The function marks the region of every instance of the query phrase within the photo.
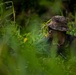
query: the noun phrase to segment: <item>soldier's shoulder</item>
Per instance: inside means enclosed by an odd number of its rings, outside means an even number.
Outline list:
[[[67,36],[67,40],[69,40],[70,44],[72,43],[76,43],[76,36],[68,34],[65,36]]]

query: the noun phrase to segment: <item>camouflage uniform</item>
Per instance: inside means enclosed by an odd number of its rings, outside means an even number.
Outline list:
[[[76,56],[75,55],[75,50],[76,46],[75,45],[76,41],[76,37],[68,34],[65,32],[69,30],[69,29],[67,25],[67,19],[63,16],[54,16],[53,18],[52,16],[52,21],[51,22],[47,24],[48,28],[48,32],[49,34],[48,39],[49,37],[48,41],[50,42],[51,39],[51,42],[53,38],[50,37],[52,29],[54,32],[55,30],[61,32],[65,34],[65,40],[63,44],[59,45],[57,45],[57,54],[62,56],[62,57],[66,59],[68,57],[72,55]],[[73,47],[73,48],[72,49],[72,47]]]

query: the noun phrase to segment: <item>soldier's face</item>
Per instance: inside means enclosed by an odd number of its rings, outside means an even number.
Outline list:
[[[50,37],[54,38],[52,37],[54,37],[58,38],[64,34],[60,31],[54,30],[49,30]]]

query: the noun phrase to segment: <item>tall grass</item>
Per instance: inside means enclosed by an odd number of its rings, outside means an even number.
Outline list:
[[[29,23],[27,27],[27,29],[21,36],[20,30],[17,24],[13,23],[15,22],[15,19],[14,20],[14,21],[12,21],[8,19],[9,20],[8,22],[6,17],[5,20],[5,21],[2,19],[3,18],[1,15],[1,18],[3,22],[6,22],[3,24],[2,22],[1,25],[2,25],[0,29],[1,29],[0,36],[0,75],[76,75],[75,68],[76,70],[76,58],[73,58],[67,61],[64,60],[60,57],[56,57],[52,56],[57,54],[55,52],[52,52],[52,55],[49,51],[49,54],[47,50],[48,44],[45,42],[47,41],[45,35],[44,37],[45,31],[44,29],[43,31],[39,28],[43,26],[41,26],[41,22],[38,16],[37,15],[35,16],[31,16],[35,18],[31,18]],[[51,49],[54,51],[57,48],[54,46],[53,45]],[[12,14],[14,14],[14,18],[15,17],[15,13]],[[4,4],[3,2],[2,6]],[[10,2],[5,2],[8,3]]]

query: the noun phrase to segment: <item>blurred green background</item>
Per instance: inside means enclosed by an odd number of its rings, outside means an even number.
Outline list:
[[[70,29],[67,33],[72,35],[76,35],[76,11],[75,13],[76,5],[76,1],[74,0],[11,0],[13,1],[7,0],[0,0],[0,75],[76,75],[76,57],[72,57],[72,58],[66,61],[67,60],[64,60],[60,57],[50,57],[50,53],[47,52],[47,50],[48,44],[46,44],[46,40],[43,39],[47,36],[47,27],[45,27],[45,26],[51,17],[55,15],[62,15],[69,18],[68,25]],[[52,46],[52,50],[54,50],[56,49],[55,45],[53,48]],[[44,43],[39,43],[42,41],[44,41]],[[51,55],[56,55],[55,53]],[[49,53],[49,57],[48,55]]]

